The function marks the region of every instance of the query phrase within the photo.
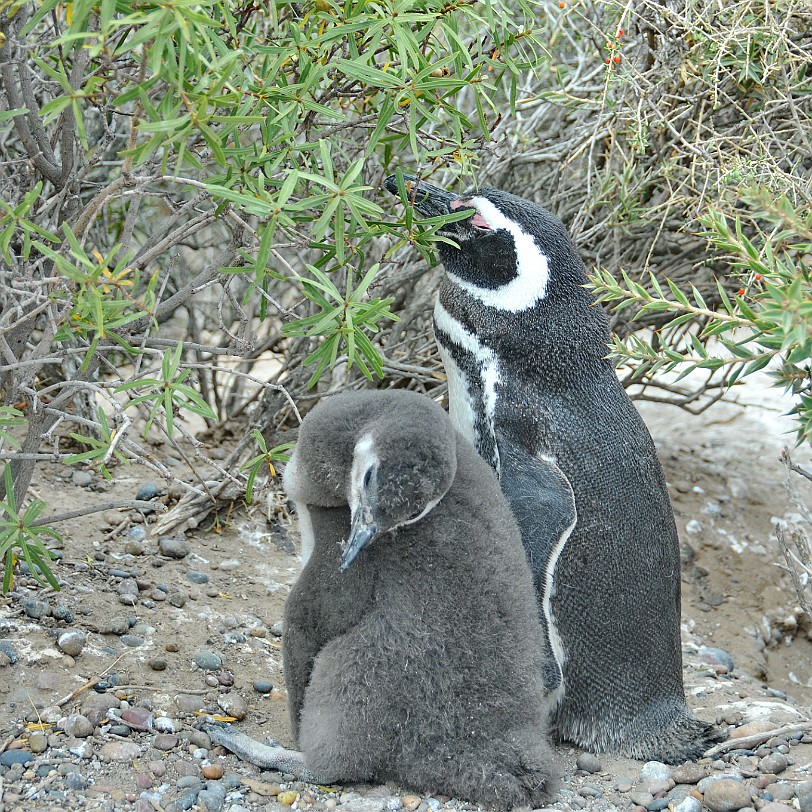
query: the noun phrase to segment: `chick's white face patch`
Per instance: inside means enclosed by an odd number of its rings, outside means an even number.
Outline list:
[[[449,280],[456,286],[465,291],[485,305],[499,310],[516,313],[530,309],[545,297],[549,280],[549,260],[538,248],[533,237],[522,229],[520,225],[506,216],[488,199],[475,195],[463,203],[477,209],[471,223],[484,231],[505,230],[513,237],[517,262],[517,274],[510,282],[495,289],[480,287],[452,273],[447,273]]]

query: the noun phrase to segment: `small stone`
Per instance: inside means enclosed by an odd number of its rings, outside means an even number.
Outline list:
[[[174,642],[168,642],[165,646],[165,651],[172,653],[178,652],[180,649],[179,644]]]
[[[279,637],[283,636],[284,632],[284,622],[280,620],[276,622],[270,627],[270,631],[271,635],[275,637]]]
[[[135,784],[139,789],[144,790],[151,788],[153,782],[151,776],[146,773],[137,773],[135,777]]]
[[[184,537],[178,536],[167,536],[159,539],[158,545],[160,553],[168,558],[181,559],[187,556],[191,552],[191,547]]]
[[[138,491],[135,498],[140,501],[148,501],[160,495],[160,491],[156,483],[150,481],[143,484]]]
[[[769,773],[778,774],[786,770],[788,763],[787,757],[781,753],[773,753],[760,760],[758,767],[759,771],[763,773]]]
[[[638,806],[646,808],[654,799],[650,792],[632,791],[629,796],[632,803]]]
[[[203,709],[206,703],[203,697],[194,695],[181,694],[174,697],[174,702],[180,713],[194,713]]]
[[[88,718],[80,714],[71,714],[65,718],[64,727],[65,732],[69,737],[84,739],[93,734],[94,727]]]
[[[92,475],[88,471],[75,470],[72,475],[72,480],[73,484],[79,487],[87,487],[92,483],[93,479]]]
[[[193,661],[201,670],[219,670],[222,666],[222,659],[220,655],[214,652],[206,651],[200,651],[192,657]]]
[[[122,721],[135,730],[144,731],[152,729],[152,713],[146,708],[137,706],[123,709],[120,714]]]
[[[683,764],[676,766],[671,769],[671,777],[676,784],[697,784],[699,781],[708,776],[708,771],[706,767],[695,762],[687,762]]]
[[[81,653],[85,644],[86,638],[84,632],[73,630],[69,630],[60,634],[57,641],[57,645],[62,652],[70,656],[75,657]]]
[[[713,647],[704,646],[700,646],[698,653],[700,660],[714,667],[717,671],[723,667],[728,674],[734,670],[734,662],[729,653],[722,649]]]
[[[218,704],[225,714],[239,720],[244,719],[247,714],[248,708],[245,699],[238,694],[229,692],[220,696],[218,700]]]
[[[0,754],[0,766],[9,767],[15,764],[27,765],[35,759],[30,751],[16,749],[14,750],[7,750]]]
[[[209,582],[209,576],[205,573],[194,570],[189,570],[186,574],[187,579],[193,583],[198,584],[204,584]]]
[[[649,761],[644,764],[640,771],[639,776],[640,780],[645,781],[667,781],[671,776],[671,768],[667,765],[658,761]]]
[[[701,802],[696,798],[690,795],[673,807],[673,812],[701,812],[702,806]]]
[[[150,771],[154,776],[159,778],[164,776],[166,773],[166,766],[164,762],[160,760],[153,760],[148,763],[147,766]]]
[[[32,753],[38,754],[46,751],[48,747],[48,738],[43,732],[32,732],[29,736],[29,744]]]
[[[164,733],[175,733],[177,729],[177,724],[172,718],[165,716],[159,716],[154,719],[153,726],[156,731]]]
[[[109,733],[113,735],[125,738],[131,735],[132,729],[128,725],[124,724],[112,724],[109,729]]]
[[[56,620],[68,623],[72,623],[74,619],[74,614],[68,607],[63,604],[58,604],[52,608],[52,615]]]
[[[80,739],[76,738],[70,738],[65,741],[64,745],[71,754],[82,760],[89,759],[93,756],[93,750],[91,738]]]
[[[793,808],[786,804],[775,801],[769,801],[762,806],[760,812],[790,812]]]
[[[401,800],[404,809],[408,812],[413,812],[420,806],[421,800],[420,796],[410,795],[404,795]]]
[[[706,789],[704,795],[704,803],[711,812],[735,812],[751,805],[750,791],[742,782],[725,778],[712,782]]]
[[[592,774],[600,772],[602,768],[600,760],[594,755],[588,752],[584,752],[579,754],[576,760],[576,769]]]
[[[795,789],[794,785],[786,781],[771,783],[769,791],[774,800],[778,801],[782,800],[789,801],[795,797]]]
[[[178,738],[176,735],[168,733],[161,733],[155,735],[152,743],[154,748],[163,751],[168,751],[174,749],[178,744]]]
[[[758,719],[740,726],[736,728],[730,733],[729,738],[734,739],[742,738],[757,734],[768,732],[777,728],[777,724],[767,719]]]
[[[167,668],[168,664],[166,659],[161,656],[150,658],[147,662],[148,667],[154,671],[163,671]]]
[[[99,749],[99,756],[102,761],[127,763],[131,762],[140,756],[141,752],[141,747],[137,743],[126,741],[113,741],[105,744]]]
[[[224,771],[223,766],[219,764],[210,764],[202,768],[201,773],[204,778],[208,780],[217,780],[222,778]]]
[[[137,635],[129,634],[125,634],[120,637],[120,641],[125,645],[131,648],[135,648],[139,647],[143,645],[145,641],[143,637]]]
[[[22,607],[25,614],[33,619],[41,619],[50,615],[51,613],[51,608],[47,603],[34,599],[27,599],[22,601]]]
[[[298,793],[294,791],[286,791],[278,793],[277,800],[281,803],[287,806],[292,806],[298,798]]]
[[[269,694],[273,690],[274,686],[272,682],[263,680],[255,680],[252,684],[253,689],[261,694]]]
[[[182,608],[188,600],[188,594],[182,590],[173,590],[168,597],[168,602],[173,606],[177,608]]]
[[[5,664],[6,666],[15,664],[19,661],[19,657],[16,651],[8,641],[0,641],[0,653],[6,661]]]
[[[222,571],[229,572],[238,570],[242,566],[241,562],[237,559],[228,559],[221,562],[220,563],[218,568]]]
[[[98,621],[98,632],[101,634],[112,634],[118,636],[125,634],[129,628],[129,624],[125,616],[116,616],[118,617],[103,618]]]

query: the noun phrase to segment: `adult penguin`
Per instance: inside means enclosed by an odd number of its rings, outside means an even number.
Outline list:
[[[303,420],[295,453],[285,473],[285,486],[300,515],[305,566],[286,603],[283,657],[292,729],[301,752],[266,746],[219,724],[206,726],[213,740],[261,767],[281,769],[316,783],[392,780],[425,792],[439,792],[501,807],[540,806],[550,798],[557,774],[546,734],[546,697],[541,671],[541,639],[534,591],[517,527],[495,477],[468,442],[456,434],[446,413],[428,397],[405,391],[342,393],[322,401]]]
[[[426,217],[469,211],[470,217],[443,226],[439,233],[454,241],[437,245],[446,272],[434,311],[435,333],[447,372],[451,418],[499,475],[502,488],[516,516],[536,586],[548,644],[547,685],[556,694],[552,724],[557,736],[587,749],[674,763],[700,756],[719,736],[714,727],[694,717],[684,698],[680,633],[680,557],[677,533],[664,478],[651,437],[606,357],[610,338],[607,318],[585,287],[585,268],[560,219],[532,202],[491,188],[460,196],[406,176],[404,200]],[[384,183],[390,192],[401,194],[394,175]],[[574,493],[577,519],[568,512],[569,493]]]

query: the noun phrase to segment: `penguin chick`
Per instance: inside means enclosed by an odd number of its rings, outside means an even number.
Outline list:
[[[680,631],[680,560],[678,538],[664,478],[651,437],[606,358],[610,339],[607,317],[586,289],[585,267],[559,218],[533,203],[499,190],[485,189],[459,196],[407,176],[407,199],[424,217],[469,210],[468,218],[444,226],[440,233],[454,240],[437,245],[446,272],[434,311],[435,334],[447,372],[450,414],[455,425],[499,475],[501,486],[516,516],[534,578],[546,640],[545,682],[553,695],[553,729],[559,737],[587,749],[675,763],[701,755],[721,734],[694,716],[684,700]],[[399,194],[394,176],[384,183],[389,191]]]
[[[428,397],[405,391],[368,391],[336,395],[320,402],[303,421],[296,450],[284,475],[288,495],[295,501],[302,525],[306,564],[288,599],[285,612],[284,665],[292,729],[300,751],[265,746],[216,724],[207,728],[214,741],[264,768],[281,769],[316,783],[391,781],[425,792],[438,792],[494,806],[543,805],[555,790],[557,770],[545,732],[545,691],[542,678],[541,635],[533,587],[516,524],[494,475],[466,440],[456,434],[446,413]]]

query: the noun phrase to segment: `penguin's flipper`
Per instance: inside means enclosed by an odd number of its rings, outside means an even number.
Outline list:
[[[500,462],[500,483],[519,526],[524,547],[532,573],[541,610],[540,617],[544,632],[546,649],[545,654],[544,679],[548,690],[553,691],[561,687],[563,654],[554,623],[551,606],[556,564],[577,520],[577,514],[573,490],[568,480],[553,458],[533,455],[517,444],[500,437],[498,443]]]

